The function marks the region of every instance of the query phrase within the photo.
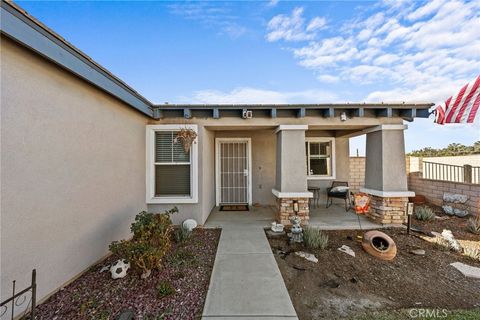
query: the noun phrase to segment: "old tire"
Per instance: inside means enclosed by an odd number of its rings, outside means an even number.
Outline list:
[[[375,231],[369,231],[365,233],[363,238],[362,245],[363,249],[369,254],[382,260],[392,260],[396,256],[397,250],[395,242],[389,236],[382,232],[374,230]]]

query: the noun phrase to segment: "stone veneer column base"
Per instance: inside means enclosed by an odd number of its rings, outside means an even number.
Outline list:
[[[296,200],[298,201],[299,211],[296,215],[300,217],[302,225],[307,225],[309,221],[309,198],[295,197],[296,198],[277,198],[277,207],[276,218],[277,222],[286,225],[291,225],[290,217],[295,215],[295,212],[293,210],[293,201]]]
[[[370,205],[370,209],[367,215],[370,219],[378,223],[385,224],[402,224],[407,221],[406,206],[408,202],[408,197],[381,197],[373,195],[370,195],[371,199]]]

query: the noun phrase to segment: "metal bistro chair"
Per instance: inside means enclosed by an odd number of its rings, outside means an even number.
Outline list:
[[[334,188],[339,187],[348,187],[348,182],[342,181],[334,181],[333,180],[331,188],[327,188],[327,199],[326,208],[328,208],[332,205],[333,201],[332,198],[335,198],[344,199],[345,203],[345,210],[347,211],[349,210],[351,205],[350,198],[350,192],[348,188],[344,191],[339,191],[334,189]]]

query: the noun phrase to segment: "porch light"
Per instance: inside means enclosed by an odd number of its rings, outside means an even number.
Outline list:
[[[298,214],[299,210],[299,207],[298,200],[293,200],[293,210],[295,214]]]
[[[342,112],[340,116],[340,120],[342,121],[346,121],[347,119],[347,117],[346,112]]]

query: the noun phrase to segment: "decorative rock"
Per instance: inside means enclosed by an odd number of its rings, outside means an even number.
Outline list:
[[[413,249],[415,250],[411,250],[410,253],[415,255],[424,256],[426,252],[424,251],[426,250],[420,249]]]
[[[315,256],[315,255],[301,251],[297,251],[299,252],[295,252],[295,254],[309,261],[316,263],[318,263],[318,259]]]
[[[468,196],[460,194],[444,193],[443,198],[443,199],[446,202],[459,203],[465,204],[468,200]]]
[[[443,205],[442,208],[446,214],[454,216],[452,215],[455,215],[453,209],[453,207],[448,205]]]
[[[103,266],[99,272],[100,273],[102,273],[109,270],[110,269],[110,265],[107,265]]]
[[[350,247],[346,245],[342,245],[338,250],[347,254],[352,255],[350,256],[355,257],[355,253]]]
[[[460,262],[450,263],[451,267],[452,266],[462,273],[465,277],[480,279],[480,268],[467,265]]]
[[[284,228],[284,225],[280,223],[277,224],[274,220],[274,222],[272,222],[271,227],[271,231],[276,232],[283,232]]]
[[[453,234],[450,230],[446,229],[444,229],[441,234],[442,237],[447,241],[448,241],[450,247],[454,250],[458,252],[462,250],[462,248],[459,242],[454,238]]]
[[[453,211],[456,216],[461,217],[465,217],[469,215],[469,211],[465,209],[466,210],[457,209],[459,208],[454,208],[454,210]]]
[[[116,279],[123,278],[127,275],[127,272],[130,267],[130,263],[128,261],[127,263],[125,259],[119,259],[110,267],[110,271],[111,273],[112,279]]]
[[[450,217],[446,216],[435,216],[434,219],[439,220],[441,221],[450,219]]]
[[[282,236],[286,234],[285,231],[279,232],[275,232],[271,230],[267,230],[266,233],[268,237],[277,237]]]
[[[193,219],[187,219],[182,223],[182,227],[187,230],[190,231],[197,227],[197,222]]]

